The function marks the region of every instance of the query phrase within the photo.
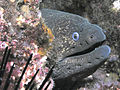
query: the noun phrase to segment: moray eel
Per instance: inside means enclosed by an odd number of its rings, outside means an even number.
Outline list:
[[[49,63],[50,61],[52,65],[54,63],[56,64],[54,70],[53,68],[53,73],[52,75],[53,79],[57,80],[58,79],[62,79],[69,78],[77,76],[82,79],[92,74],[105,62],[109,55],[111,51],[110,47],[107,45],[102,45],[102,42],[106,40],[106,37],[104,33],[103,32],[102,28],[101,28],[97,25],[89,23],[88,20],[82,17],[77,15],[55,10],[46,9],[42,9],[41,11],[44,22],[47,26],[47,27],[51,29],[54,36],[55,37],[52,43],[52,47],[53,47],[48,54],[49,59]]]

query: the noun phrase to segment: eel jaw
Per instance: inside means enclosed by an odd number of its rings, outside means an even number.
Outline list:
[[[52,78],[56,80],[60,79],[71,78],[73,76],[78,76],[79,74],[79,78],[83,79],[83,78],[87,77],[87,76],[92,74],[105,62],[109,55],[111,51],[110,47],[106,45],[101,45],[103,46],[100,46],[94,50],[89,53],[88,53],[81,55],[77,55],[77,56],[75,55],[68,57],[63,60],[59,62],[57,62],[56,66],[55,66],[52,77],[54,77]]]
[[[72,47],[73,50],[71,51],[76,51],[71,54],[69,54],[65,56],[64,55],[64,59],[70,57],[82,55],[89,53],[93,51],[97,48],[103,45],[105,41],[102,41],[93,45],[89,48],[83,51],[79,51],[79,49],[78,51],[79,47],[75,48],[76,47]]]

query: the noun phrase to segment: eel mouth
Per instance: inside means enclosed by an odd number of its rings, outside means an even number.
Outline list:
[[[93,51],[97,48],[103,46],[101,45],[105,45],[105,40],[100,42],[99,42],[93,45],[89,48],[83,51],[74,53],[70,55],[66,56],[66,58],[75,56],[79,56],[82,55],[87,54]],[[74,46],[73,48],[75,48]]]

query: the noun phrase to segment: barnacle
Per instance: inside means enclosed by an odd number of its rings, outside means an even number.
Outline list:
[[[118,12],[120,9],[120,0],[116,0],[113,2],[113,6],[112,10],[115,10],[113,11]]]
[[[16,1],[14,0],[10,0],[12,3]]]
[[[17,23],[20,27],[24,21],[25,23],[25,18],[21,15],[17,18],[16,19]]]

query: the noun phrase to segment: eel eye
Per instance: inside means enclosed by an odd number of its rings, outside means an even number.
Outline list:
[[[72,35],[73,40],[75,41],[79,40],[79,34],[76,32],[75,31]]]

